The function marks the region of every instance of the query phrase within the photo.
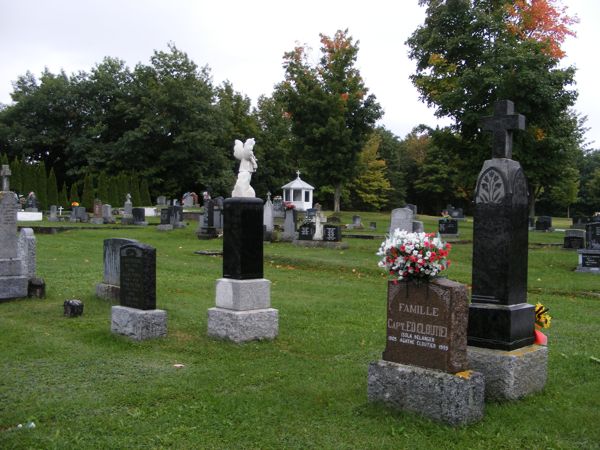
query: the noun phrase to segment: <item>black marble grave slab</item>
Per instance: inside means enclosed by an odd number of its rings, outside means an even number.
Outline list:
[[[121,246],[120,251],[120,305],[143,310],[149,310],[156,309],[156,249],[150,245],[139,243],[132,243]]]
[[[223,278],[246,279],[263,278],[263,202],[261,198],[247,197],[234,197],[224,200],[223,205],[224,220],[223,235]]]

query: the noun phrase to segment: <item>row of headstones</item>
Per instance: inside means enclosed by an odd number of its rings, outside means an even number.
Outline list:
[[[31,296],[43,297],[45,292],[45,285],[43,280],[36,278],[36,239],[32,228],[23,228],[18,234],[17,217],[18,204],[14,201],[16,194],[10,190],[10,177],[11,173],[9,165],[2,165],[0,172],[2,183],[0,194],[0,301],[15,298]]]

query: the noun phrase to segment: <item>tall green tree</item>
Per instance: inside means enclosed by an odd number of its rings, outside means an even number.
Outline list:
[[[81,197],[81,206],[85,207],[88,211],[93,209],[94,202],[95,196],[95,192],[93,180],[93,176],[91,174],[87,174],[84,179],[82,192]]]
[[[62,206],[63,208],[67,208],[69,207],[68,192],[66,182],[63,182],[61,190],[59,191],[57,203],[58,206]]]
[[[479,127],[482,116],[489,115],[494,101],[508,98],[515,102],[516,109],[527,117],[527,129],[515,137],[514,158],[520,161],[529,180],[531,212],[534,212],[536,197],[560,178],[562,168],[572,163],[576,153],[581,151],[582,131],[576,116],[571,110],[578,93],[573,89],[574,66],[560,66],[561,56],[550,48],[551,37],[542,16],[533,16],[533,22],[523,20],[526,10],[514,11],[514,2],[507,0],[446,0],[420,0],[420,4],[426,6],[426,16],[424,24],[418,27],[407,41],[410,51],[409,55],[416,63],[416,73],[411,77],[424,102],[436,109],[436,116],[453,118],[452,130],[460,139],[460,144],[447,150],[456,153],[463,165],[463,178],[474,187],[478,169],[490,155],[489,137],[483,135]],[[565,16],[563,10],[546,10],[557,14],[546,17],[555,23]],[[540,4],[548,5],[547,0],[540,0]],[[553,41],[560,44],[560,38]]]
[[[101,172],[97,179],[97,185],[96,198],[100,199],[104,203],[110,203],[109,194],[109,181],[106,172]]]
[[[20,160],[16,155],[10,164],[11,174],[10,182],[11,190],[17,193],[22,193],[22,165]]]
[[[52,167],[48,176],[47,185],[47,207],[53,205],[57,205],[59,200],[57,182],[54,170]]]
[[[79,191],[78,187],[78,183],[73,183],[70,187],[69,200],[69,204],[71,204],[75,202],[79,203],[80,201]]]
[[[309,63],[305,47],[297,47],[284,55],[285,80],[278,88],[287,106],[287,111],[291,117],[294,148],[313,179],[326,183],[334,188],[334,211],[340,212],[340,200],[344,184],[349,183],[356,176],[358,165],[358,156],[382,113],[374,95],[370,94],[355,64],[359,50],[358,43],[345,31],[338,30],[333,38],[321,34],[321,57],[319,63],[313,66]]]
[[[139,187],[140,195],[140,204],[144,206],[151,206],[152,202],[149,190],[147,178],[143,178],[140,183]]]
[[[47,175],[44,161],[40,161],[35,167],[35,173],[36,181],[35,185],[36,187],[35,191],[39,204],[41,208],[47,208]]]
[[[367,142],[359,155],[358,168],[358,174],[351,186],[351,190],[357,200],[352,203],[361,210],[379,210],[387,205],[387,196],[391,188],[390,183],[386,176],[386,162],[379,158],[379,148],[381,144],[381,137],[378,133],[373,133]]]

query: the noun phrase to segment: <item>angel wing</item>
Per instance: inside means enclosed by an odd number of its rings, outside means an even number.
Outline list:
[[[245,159],[244,158],[244,145],[241,141],[236,139],[234,145],[234,157],[239,160]]]

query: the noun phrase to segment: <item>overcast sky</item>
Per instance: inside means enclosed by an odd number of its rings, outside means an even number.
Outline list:
[[[171,41],[198,65],[210,67],[215,85],[229,79],[235,89],[250,97],[255,102],[260,94],[270,95],[274,85],[283,79],[282,56],[298,43],[311,45],[316,59],[319,53],[319,32],[332,36],[336,30],[349,28],[350,34],[359,41],[358,66],[368,88],[375,94],[386,112],[381,123],[401,138],[421,122],[431,126],[448,123],[438,121],[430,110],[421,102],[408,77],[414,70],[414,63],[408,59],[405,40],[424,19],[424,9],[419,7],[416,0],[318,0],[253,0],[0,0],[0,103],[10,103],[13,81],[28,70],[38,77],[46,66],[54,74],[63,69],[69,74],[82,70],[88,71],[106,56],[121,58],[132,68],[138,61],[148,65],[154,50],[165,50]],[[570,14],[577,14],[581,22],[575,28],[579,36],[563,45],[568,54],[565,63],[578,67],[576,78],[579,97],[575,110],[588,117],[586,138],[593,148],[600,148],[600,92],[598,88],[600,32],[600,2],[593,0],[564,0]]]

